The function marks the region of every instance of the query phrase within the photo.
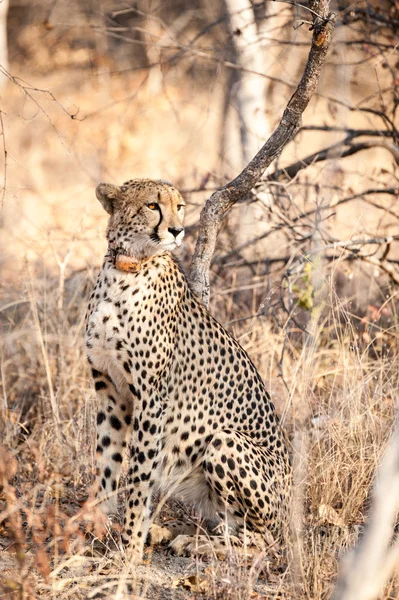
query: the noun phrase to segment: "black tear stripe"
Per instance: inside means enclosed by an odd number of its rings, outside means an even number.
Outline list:
[[[160,206],[159,208],[160,219],[154,230],[154,231],[150,236],[153,241],[158,242],[160,241],[159,234],[158,236],[158,231],[159,227],[162,222],[163,218],[162,212]]]

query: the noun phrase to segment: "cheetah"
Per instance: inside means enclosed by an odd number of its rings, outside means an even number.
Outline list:
[[[196,508],[203,518],[215,523],[227,520],[230,531],[253,531],[254,535],[278,537],[284,525],[290,490],[290,460],[284,436],[268,392],[251,359],[240,345],[211,315],[193,291],[171,251],[182,244],[184,233],[183,222],[185,203],[179,191],[163,180],[135,179],[118,186],[103,182],[97,186],[96,195],[109,216],[107,235],[109,247],[89,304],[86,337],[87,354],[99,403],[97,415],[97,487],[99,501],[106,516],[117,512],[117,494],[122,461],[129,454],[127,482],[128,494],[121,540],[130,549],[132,562],[141,562],[151,523],[153,497],[172,496]]]

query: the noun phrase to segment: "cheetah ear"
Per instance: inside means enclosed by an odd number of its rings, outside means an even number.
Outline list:
[[[106,212],[112,215],[116,207],[118,199],[120,195],[120,189],[118,186],[108,183],[101,182],[96,188],[96,195],[98,199],[101,203]]]

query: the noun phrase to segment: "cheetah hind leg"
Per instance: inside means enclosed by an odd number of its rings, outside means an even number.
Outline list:
[[[207,482],[214,495],[215,500],[235,522],[241,536],[243,531],[261,533],[267,545],[281,537],[288,514],[289,499],[288,495],[287,456],[277,447],[273,448],[257,443],[246,433],[233,430],[226,430],[216,434],[208,446],[204,455],[202,466]]]
[[[229,528],[235,527],[236,536],[227,535],[211,538],[201,535],[190,539],[186,536],[179,536],[169,545],[178,554],[227,554],[232,545],[240,546],[246,552],[262,552],[268,549],[276,549],[276,541],[279,536],[279,528],[284,518],[281,501],[284,496],[285,474],[284,458],[277,454],[272,457],[265,447],[254,442],[252,438],[243,432],[227,430],[215,435],[204,453],[202,464],[202,470],[209,490],[209,494],[215,514],[219,514],[221,525],[228,532]]]

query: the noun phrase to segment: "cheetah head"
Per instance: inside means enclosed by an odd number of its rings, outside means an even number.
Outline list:
[[[125,254],[134,258],[141,259],[173,249],[181,245],[184,235],[183,222],[185,203],[179,192],[170,183],[159,180],[136,179],[127,182],[120,186],[107,183],[100,183],[96,189],[96,195],[104,208],[110,216],[107,231],[107,238],[111,247],[120,250]]]

